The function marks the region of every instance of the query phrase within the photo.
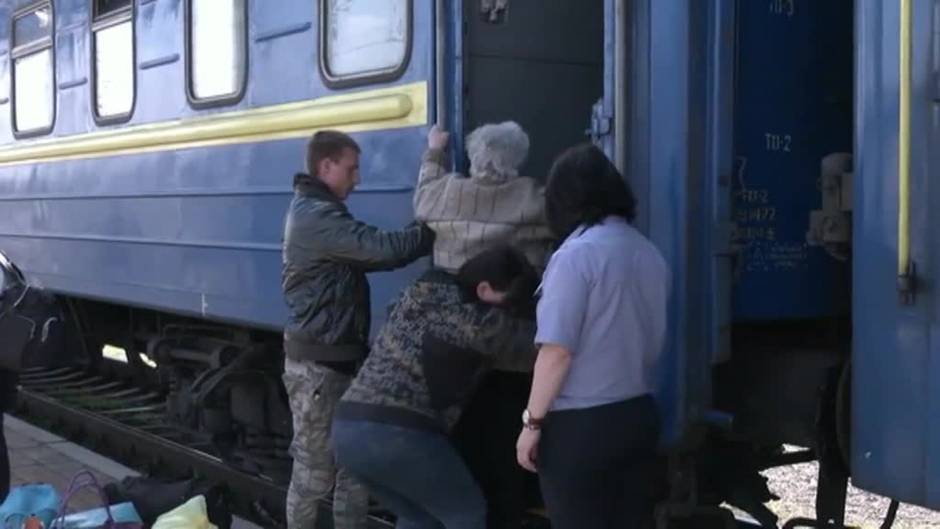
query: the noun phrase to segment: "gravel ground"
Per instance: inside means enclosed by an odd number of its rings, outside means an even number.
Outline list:
[[[780,517],[781,525],[787,520],[794,517],[813,517],[817,476],[817,466],[815,462],[767,470],[764,474],[769,478],[769,487],[781,500],[769,503],[769,507]],[[848,496],[846,510],[846,525],[869,529],[878,529],[881,525],[890,503],[889,499],[854,488],[850,486]],[[901,503],[894,527],[906,529],[940,528],[940,512]]]

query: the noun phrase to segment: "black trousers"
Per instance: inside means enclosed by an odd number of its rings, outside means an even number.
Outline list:
[[[655,493],[656,451],[660,427],[657,407],[652,397],[644,396],[624,401],[590,408],[549,412],[543,426],[538,455],[539,479],[553,529],[629,529],[651,527]]]
[[[0,370],[0,504],[5,499],[10,487],[10,471],[9,458],[4,431],[3,417],[3,413],[12,409],[15,403],[16,395],[16,386],[18,378],[16,374],[8,371]]]
[[[5,435],[3,431],[3,415],[0,411],[0,503],[2,503],[8,494],[10,487],[10,469],[9,458],[6,443]]]
[[[521,414],[526,405],[531,384],[531,374],[493,371],[487,375],[454,429],[453,438],[470,471],[478,483],[487,501],[487,529],[519,529],[526,507],[538,503],[538,483],[534,476],[523,469],[516,462],[515,445],[521,426]]]

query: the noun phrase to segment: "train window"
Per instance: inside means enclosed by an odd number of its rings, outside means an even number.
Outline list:
[[[52,129],[54,117],[54,84],[52,32],[53,30],[52,5],[49,1],[30,6],[26,11],[16,14],[13,19],[13,48],[11,54],[13,66],[13,117],[14,131],[19,135],[39,134],[48,132]]]
[[[92,95],[95,119],[100,123],[110,123],[124,121],[130,118],[134,106],[135,94],[133,4],[130,0],[95,0],[92,25],[93,83]]]
[[[96,19],[102,17],[129,9],[131,6],[131,0],[96,0],[94,3],[94,16]]]
[[[188,0],[187,5],[188,24],[187,51],[188,97],[194,106],[232,103],[240,98],[246,80],[246,60],[247,56],[246,37],[247,33],[245,0]]]
[[[394,79],[402,74],[407,63],[410,52],[412,28],[412,0],[323,0],[321,4],[321,28],[320,63],[322,75],[330,86]]]

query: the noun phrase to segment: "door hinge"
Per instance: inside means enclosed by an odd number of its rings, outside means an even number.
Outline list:
[[[509,0],[481,0],[480,9],[483,20],[491,24],[501,24],[506,22],[508,11]]]
[[[590,128],[585,131],[585,135],[590,137],[592,142],[596,142],[603,137],[611,134],[613,127],[613,117],[606,112],[602,100],[594,104],[592,108]]]

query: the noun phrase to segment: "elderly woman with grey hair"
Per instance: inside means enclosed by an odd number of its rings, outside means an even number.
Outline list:
[[[459,173],[448,173],[445,169],[445,150],[449,135],[436,126],[431,129],[428,138],[428,150],[424,156],[414,197],[415,219],[427,224],[435,233],[433,256],[435,267],[454,273],[470,257],[502,244],[513,246],[523,252],[531,264],[542,271],[552,250],[554,239],[547,225],[544,209],[544,190],[534,179],[519,176],[519,169],[528,155],[529,137],[517,123],[509,121],[484,125],[474,130],[467,138],[467,151],[470,162],[469,179]]]
[[[453,273],[471,257],[498,246],[507,245],[519,250],[539,273],[544,270],[556,240],[547,224],[543,186],[531,178],[520,176],[519,170],[528,155],[529,138],[517,122],[507,122],[486,124],[474,130],[465,140],[470,167],[468,176],[445,170],[445,155],[449,135],[436,126],[431,129],[414,198],[415,217],[436,233],[433,254],[435,268]],[[453,437],[485,495],[488,503],[488,527],[492,529],[519,527],[526,506],[527,487],[533,485],[524,471],[514,464],[513,448],[518,429],[518,417],[525,406],[535,359],[533,350],[497,353],[493,369],[482,382],[453,433]]]

